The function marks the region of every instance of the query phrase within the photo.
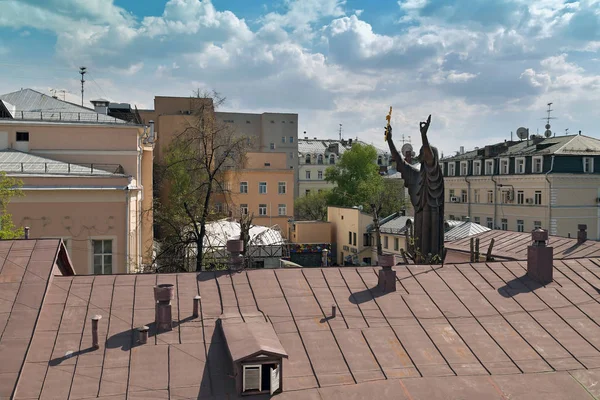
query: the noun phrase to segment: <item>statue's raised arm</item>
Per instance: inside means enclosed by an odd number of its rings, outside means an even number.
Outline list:
[[[426,122],[420,122],[420,129],[423,146],[422,148],[423,152],[423,162],[430,166],[434,165],[434,155],[428,140],[427,135],[428,130],[431,122],[431,115],[429,115]]]

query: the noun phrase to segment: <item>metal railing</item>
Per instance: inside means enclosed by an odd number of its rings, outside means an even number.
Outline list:
[[[59,121],[57,122],[95,122],[121,124],[131,124],[132,122],[127,121],[104,114],[93,112],[44,111],[17,111],[13,113],[13,119],[28,120]]]
[[[124,174],[124,168],[119,164],[101,164],[97,163],[89,164],[82,164],[47,162],[32,163],[30,162],[0,162],[0,171],[17,173],[46,174],[66,174],[89,175],[97,175]]]

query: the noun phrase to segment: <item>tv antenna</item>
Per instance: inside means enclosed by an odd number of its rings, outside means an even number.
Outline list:
[[[339,139],[341,142],[342,138],[342,125],[340,122],[339,127]]]
[[[81,105],[83,108],[84,100],[84,81],[85,83],[84,76],[87,72],[87,68],[85,66],[81,66],[83,67],[80,67],[79,72],[81,75]]]
[[[565,136],[569,134],[568,133],[569,128],[566,128],[565,131]]]
[[[550,137],[552,134],[550,122],[551,119],[556,119],[555,117],[551,117],[551,113],[553,110],[551,107],[553,103],[549,102],[548,104],[547,102],[548,109],[546,110],[547,114],[547,116],[541,119],[545,120],[544,119],[546,120],[545,130],[544,134],[546,138]]]

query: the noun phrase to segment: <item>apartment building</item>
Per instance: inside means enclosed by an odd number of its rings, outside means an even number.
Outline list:
[[[30,238],[62,238],[65,242],[78,274],[105,274],[135,272],[142,266],[151,262],[153,242],[152,223],[152,166],[153,148],[152,139],[144,126],[125,121],[88,108],[65,102],[30,89],[23,89],[16,92],[0,95],[0,170],[22,181],[25,196],[14,198],[8,208],[17,226],[30,226]]]
[[[382,250],[384,254],[393,254],[400,260],[402,250],[408,250],[407,233],[413,222],[413,218],[396,213],[385,218],[380,221],[380,234],[382,246]],[[374,262],[373,264],[377,266],[377,244],[374,230],[371,229],[372,258]]]
[[[282,235],[288,237],[287,227],[288,221],[293,214],[294,200],[293,190],[295,178],[294,170],[288,168],[287,154],[281,153],[248,152],[247,157],[247,162],[244,170],[228,170],[226,176],[226,198],[221,202],[217,200],[216,207],[218,211],[229,205],[232,216],[253,214],[253,225],[270,226],[279,225]]]
[[[303,196],[311,192],[332,189],[335,185],[332,183],[325,181],[325,170],[330,166],[335,164],[345,151],[347,151],[352,147],[353,143],[360,143],[364,145],[367,143],[351,139],[346,140],[312,139],[306,137],[298,140],[299,180],[299,195]],[[392,158],[388,152],[382,149],[376,148],[378,152],[377,159],[373,161],[379,166],[382,173],[387,173],[388,169],[392,162]]]
[[[298,179],[298,115],[286,113],[264,113],[260,114],[227,112],[215,112],[216,121],[229,124],[237,134],[248,136],[254,139],[250,141],[247,149],[251,152],[261,152],[269,154],[284,154],[286,168],[292,170],[294,175],[294,184],[287,188],[294,196],[298,191],[297,183]],[[184,130],[190,117],[199,101],[206,102],[207,109],[212,109],[212,100],[189,97],[174,97],[156,96],[154,100],[154,110],[138,110],[144,124],[153,124],[157,141],[156,161],[162,161],[169,145],[175,136]]]
[[[577,224],[587,223],[589,237],[600,241],[600,140],[582,135],[569,135],[549,138],[536,136],[520,141],[508,141],[461,153],[442,160],[445,177],[445,218],[463,220],[469,217],[471,221],[489,228],[525,232],[538,228],[548,229],[550,234],[567,237],[577,235]]]

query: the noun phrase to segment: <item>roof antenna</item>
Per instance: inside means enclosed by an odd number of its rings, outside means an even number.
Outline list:
[[[81,105],[83,108],[84,100],[84,81],[85,83],[84,76],[87,72],[87,68],[85,66],[81,66],[79,72],[81,75]]]
[[[339,127],[339,139],[341,142],[342,138],[342,125],[340,122]]]
[[[547,102],[548,109],[546,110],[547,114],[547,116],[541,119],[545,119],[546,121],[545,129],[546,129],[544,133],[545,137],[548,138],[552,135],[552,131],[549,129],[551,128],[550,121],[552,119],[556,119],[555,117],[551,117],[551,112],[553,111],[551,108],[552,102],[548,103]]]

